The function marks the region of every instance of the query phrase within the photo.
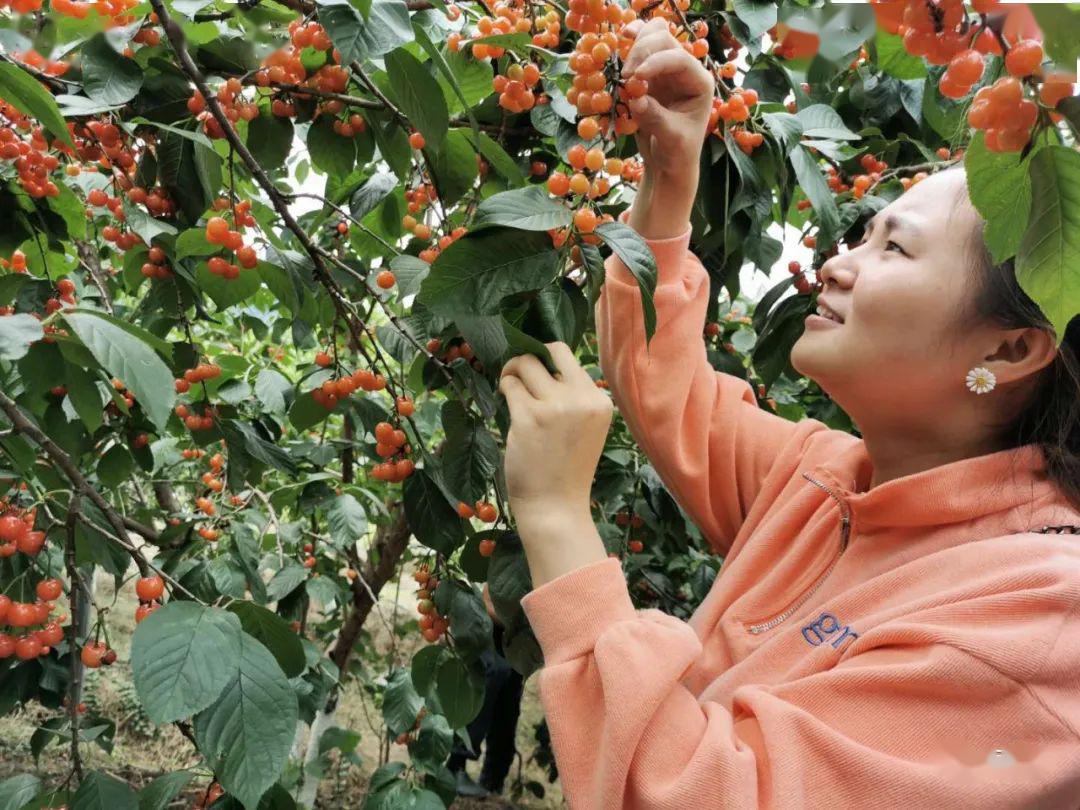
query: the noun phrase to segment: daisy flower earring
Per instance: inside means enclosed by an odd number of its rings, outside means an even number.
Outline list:
[[[966,376],[966,385],[968,389],[977,394],[983,394],[993,390],[996,384],[996,378],[992,371],[984,367],[973,367]]]

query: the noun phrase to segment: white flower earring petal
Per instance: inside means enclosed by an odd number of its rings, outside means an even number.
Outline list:
[[[992,371],[984,367],[974,367],[968,373],[966,379],[966,384],[967,388],[977,394],[984,394],[994,389],[996,382],[996,378]]]

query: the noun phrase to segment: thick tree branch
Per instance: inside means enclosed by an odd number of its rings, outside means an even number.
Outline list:
[[[68,707],[71,736],[70,751],[73,771],[79,784],[83,781],[83,770],[79,746],[79,716],[78,707],[81,697],[83,666],[78,650],[78,630],[82,616],[79,594],[84,587],[76,564],[75,551],[75,529],[79,516],[79,499],[72,497],[65,523],[65,564],[70,581],[69,592],[70,623],[68,629],[70,677],[68,696]]]

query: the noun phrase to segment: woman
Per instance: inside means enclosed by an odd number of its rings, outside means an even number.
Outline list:
[[[646,352],[638,287],[624,265],[612,256],[597,311],[601,366],[621,413],[667,486],[725,562],[712,590],[687,624],[655,610],[634,611],[618,560],[608,558],[591,518],[588,493],[613,410],[563,343],[549,344],[560,373],[552,377],[534,356],[518,356],[505,367],[499,386],[512,412],[505,467],[511,503],[535,585],[522,602],[546,657],[539,686],[565,794],[573,808],[1080,808],[1080,538],[1061,532],[1080,525],[1080,318],[1058,348],[1046,320],[1019,291],[1010,268],[991,268],[961,171],[948,171],[919,184],[876,216],[863,243],[822,266],[824,317],[811,316],[791,356],[796,370],[816,380],[860,426],[861,440],[809,418],[795,424],[758,408],[747,382],[713,371],[701,339],[710,286],[705,270],[687,249],[699,151],[713,89],[709,74],[657,22],[640,27],[625,69],[648,80],[651,94],[635,106],[647,175],[625,220],[648,240],[658,262],[657,330]]]

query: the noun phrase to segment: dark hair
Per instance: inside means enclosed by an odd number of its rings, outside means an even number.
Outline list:
[[[1080,317],[1074,317],[1068,325],[1054,360],[1040,372],[1030,399],[1019,415],[1003,429],[1002,438],[1009,446],[1016,447],[1031,443],[1038,445],[1045,455],[1048,476],[1074,506],[1080,510]],[[968,249],[972,258],[973,294],[968,300],[966,316],[976,322],[993,322],[1007,329],[1035,327],[1056,334],[1043,312],[1018,284],[1013,259],[995,265],[983,239],[984,222],[980,217],[969,238]]]

